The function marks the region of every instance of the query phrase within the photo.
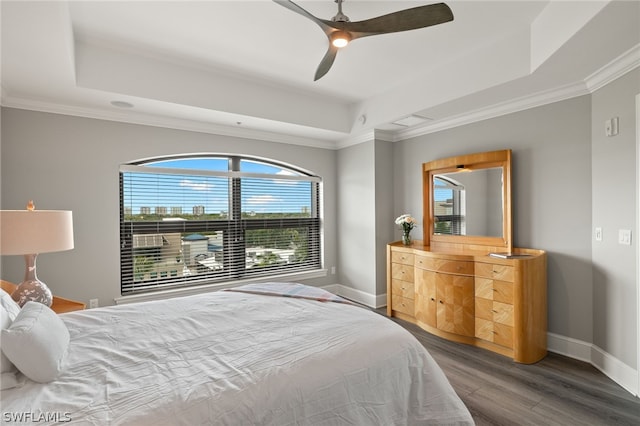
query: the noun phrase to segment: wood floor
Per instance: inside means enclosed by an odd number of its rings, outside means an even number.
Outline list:
[[[601,425],[605,426],[626,425],[640,426],[640,400],[632,395],[603,374],[590,364],[552,353],[538,363],[531,365],[518,364],[505,357],[471,346],[450,342],[432,335],[405,321],[392,319],[413,334],[428,350],[443,370],[457,393],[467,406],[477,425],[562,425]]]

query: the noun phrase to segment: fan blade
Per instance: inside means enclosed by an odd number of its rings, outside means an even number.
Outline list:
[[[423,28],[451,21],[454,19],[451,9],[444,3],[427,5],[415,7],[366,20],[354,22],[332,22],[328,24],[334,28],[350,32],[353,39],[372,35],[399,32]]]
[[[314,81],[316,81],[322,77],[328,72],[332,65],[334,61],[337,54],[338,48],[329,43],[329,47],[325,55],[319,65],[317,69],[315,74]]]
[[[328,25],[329,21],[324,20],[316,17],[295,3],[289,0],[272,0],[276,3],[290,10],[307,18],[311,20],[321,27],[322,30],[328,35],[332,30],[331,26]]]

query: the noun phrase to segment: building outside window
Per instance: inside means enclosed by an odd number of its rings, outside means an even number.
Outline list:
[[[321,269],[321,178],[289,165],[252,157],[210,155],[206,156],[161,158],[120,166],[121,293],[125,295],[164,289],[274,276]]]

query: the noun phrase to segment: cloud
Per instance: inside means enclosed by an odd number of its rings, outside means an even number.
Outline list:
[[[179,186],[184,187],[190,188],[190,189],[198,191],[205,191],[213,189],[214,185],[209,183],[203,182],[196,182],[186,179],[181,181],[180,180]]]
[[[296,185],[300,182],[296,180],[274,179],[273,181],[275,184],[292,185]],[[285,176],[299,176],[298,174],[287,170],[280,170],[280,171],[276,173],[276,175]]]
[[[250,197],[246,200],[246,203],[250,205],[263,205],[277,203],[282,202],[283,200],[272,195],[258,195]]]

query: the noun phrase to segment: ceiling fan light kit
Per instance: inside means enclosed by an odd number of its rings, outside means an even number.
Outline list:
[[[340,31],[339,30],[334,32],[330,35],[330,39],[333,46],[340,48],[344,47],[351,41],[351,37],[349,33],[348,32]]]
[[[272,0],[280,5],[313,21],[321,28],[328,38],[329,46],[316,71],[314,80],[321,78],[329,71],[335,59],[338,49],[347,45],[350,41],[367,36],[406,31],[423,28],[448,22],[454,19],[451,9],[444,3],[440,3],[420,6],[361,21],[351,22],[347,16],[342,13],[342,0],[335,0],[338,5],[338,12],[331,20],[319,19],[295,3],[289,0]]]

